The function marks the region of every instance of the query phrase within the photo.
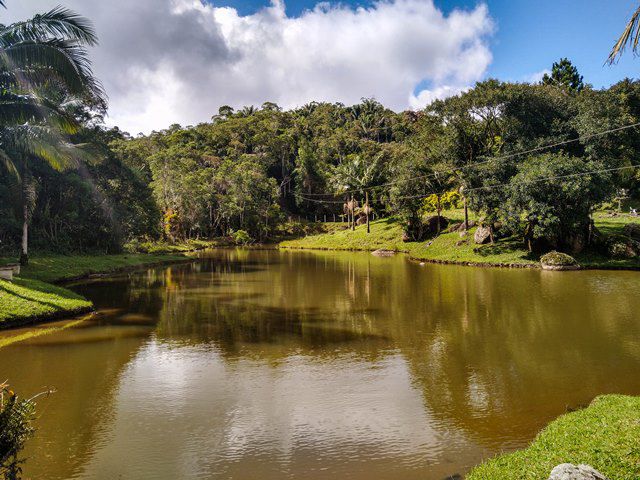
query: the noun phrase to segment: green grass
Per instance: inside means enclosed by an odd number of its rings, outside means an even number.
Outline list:
[[[405,252],[417,260],[485,265],[535,266],[539,264],[539,256],[530,254],[525,248],[521,239],[514,237],[498,240],[494,244],[476,245],[473,240],[474,229],[472,228],[467,236],[461,238],[458,232],[446,233],[423,242],[402,242],[402,228],[398,221],[390,218],[371,222],[371,234],[366,234],[366,226],[359,226],[353,231],[346,229],[346,224],[324,223],[325,233],[318,234],[281,242],[279,247],[296,249],[357,250],[371,251],[381,249]],[[586,252],[575,257],[582,266],[592,268],[640,268],[640,259],[616,259],[592,252]],[[594,217],[597,228],[605,235],[621,234],[626,223],[640,223],[640,218],[627,215],[611,217],[604,213],[597,213]],[[453,222],[462,222],[463,215],[461,210],[452,210],[443,214]]]
[[[65,288],[37,280],[24,278],[15,278],[12,282],[0,280],[0,324],[12,324],[28,318],[33,319],[52,316],[64,312],[70,314],[88,310],[92,306],[91,302],[79,295]]]
[[[473,469],[466,480],[494,480],[498,479],[521,480],[535,480],[546,479],[553,467],[562,463],[585,464],[590,465],[612,480],[636,480],[640,477],[640,398],[620,395],[607,395],[596,398],[588,408],[561,416],[541,431],[531,445],[526,449],[494,458]]]
[[[395,219],[381,219],[371,223],[371,233],[367,235],[366,226],[358,226],[354,231],[341,229],[342,227],[329,224],[328,231],[322,234],[281,242],[280,248],[298,248],[340,250],[360,250],[371,251],[379,249],[407,252],[414,258],[420,260],[473,263],[483,264],[487,263],[500,264],[535,264],[538,258],[531,258],[521,247],[521,242],[514,240],[504,240],[492,245],[475,245],[473,241],[473,228],[467,237],[461,238],[457,232],[443,234],[425,242],[402,242],[402,227]],[[459,222],[460,212],[448,212],[448,218]]]
[[[181,260],[186,257],[179,255],[141,254],[122,254],[120,255],[51,255],[35,256],[31,258],[28,266],[23,268],[20,275],[9,281],[0,280],[0,327],[15,325],[33,320],[47,320],[63,315],[72,315],[92,308],[91,302],[79,295],[65,288],[50,283],[80,277],[96,273],[107,273],[128,268]],[[0,265],[14,261],[8,258],[0,258]]]
[[[176,243],[170,243],[163,241],[148,241],[144,242],[134,241],[125,245],[125,250],[130,252],[150,254],[157,254],[180,253],[219,247],[234,245],[229,238],[217,238],[211,240],[191,239]]]
[[[402,242],[402,229],[398,223],[390,219],[384,219],[371,222],[371,234],[367,234],[366,226],[359,226],[353,231],[349,230],[346,223],[324,223],[326,233],[303,237],[299,239],[283,241],[279,246],[287,248],[304,248],[338,250],[373,250],[382,249],[398,251],[406,250],[408,244]]]
[[[71,279],[95,273],[106,273],[125,268],[170,261],[176,261],[185,258],[180,255],[148,254],[119,254],[117,255],[51,255],[35,256],[30,258],[28,266],[23,268],[20,277],[40,280],[47,282],[53,282]],[[8,258],[0,258],[0,265],[13,261]]]

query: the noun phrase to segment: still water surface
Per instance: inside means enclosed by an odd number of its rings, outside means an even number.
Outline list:
[[[29,395],[54,386],[58,392],[39,402],[38,434],[28,447],[25,476],[35,479],[297,479],[438,480],[467,470],[487,457],[526,445],[540,428],[567,409],[580,407],[602,393],[640,394],[640,306],[638,272],[545,272],[412,264],[403,257],[377,258],[369,254],[347,253],[223,250],[208,253],[192,264],[158,268],[77,284],[73,288],[92,299],[101,312],[76,328],[0,349],[0,381],[8,377],[16,390]]]

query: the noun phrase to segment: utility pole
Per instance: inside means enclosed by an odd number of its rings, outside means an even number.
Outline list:
[[[369,210],[369,202],[368,191],[365,192],[366,200],[366,204],[365,209],[367,228],[367,232],[369,235],[370,231]]]

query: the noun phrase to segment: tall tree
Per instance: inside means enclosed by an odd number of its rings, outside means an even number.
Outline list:
[[[33,192],[28,163],[34,158],[40,158],[56,168],[62,168],[74,161],[72,146],[63,135],[76,132],[80,123],[76,115],[78,104],[101,110],[105,108],[106,102],[104,93],[100,84],[93,75],[85,46],[96,45],[97,39],[96,34],[88,20],[61,6],[27,20],[0,27],[0,136],[3,140],[0,155],[7,167],[19,177],[22,184],[23,218],[21,264],[28,263],[28,230]]]
[[[566,58],[562,58],[559,62],[553,62],[551,75],[545,73],[542,79],[542,83],[546,85],[554,85],[564,87],[574,91],[580,91],[584,88],[583,77],[579,73],[577,68],[573,65],[571,61]]]

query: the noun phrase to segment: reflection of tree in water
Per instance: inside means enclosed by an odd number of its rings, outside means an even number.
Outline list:
[[[640,393],[640,383],[634,373],[640,366],[639,328],[633,320],[638,307],[632,278],[624,272],[584,272],[566,273],[439,266],[420,267],[401,258],[381,259],[365,254],[255,252],[219,251],[201,262],[151,270],[141,275],[127,275],[108,281],[108,288],[85,286],[92,299],[106,291],[112,296],[97,300],[111,305],[116,296],[130,305],[127,315],[119,317],[118,324],[139,325],[146,318],[158,319],[156,334],[160,340],[178,344],[216,344],[228,360],[252,355],[277,361],[298,353],[327,357],[350,352],[364,359],[377,360],[395,348],[406,358],[416,386],[422,391],[426,407],[447,424],[454,423],[492,451],[521,444],[563,410],[589,402],[595,395],[608,392]]]
[[[435,415],[454,422],[490,448],[519,444],[564,410],[587,403],[597,394],[608,392],[640,393],[634,372],[640,365],[640,349],[636,340],[640,327],[631,320],[639,302],[634,298],[633,285],[623,272],[582,272],[563,274],[524,270],[508,270],[437,266],[420,267],[400,259],[380,259],[364,254],[245,252],[246,258],[238,258],[233,251],[221,253],[202,265],[172,270],[172,288],[167,289],[158,332],[160,338],[216,343],[229,355],[247,354],[268,355],[278,358],[307,350],[316,355],[338,348],[373,358],[385,354],[386,347],[398,347],[409,363],[416,385],[423,390],[425,403]]]
[[[640,350],[636,341],[640,328],[633,320],[633,311],[638,305],[627,284],[606,273],[584,272],[572,276],[552,275],[536,271],[512,271],[438,267],[427,269],[418,278],[414,275],[403,285],[397,283],[398,290],[392,308],[397,311],[390,334],[407,359],[417,382],[423,389],[426,403],[435,413],[451,419],[486,445],[497,448],[528,439],[547,422],[566,409],[587,403],[596,395],[609,392],[640,393],[640,383],[632,373],[640,366]],[[605,292],[598,290],[602,278],[611,278],[616,285]]]
[[[60,480],[75,477],[82,469],[88,458],[100,443],[111,418],[121,373],[132,357],[144,343],[151,328],[135,326],[116,330],[102,325],[104,318],[86,321],[81,328],[41,337],[0,350],[0,363],[3,375],[10,377],[15,388],[28,395],[40,391],[45,387],[56,388],[56,393],[38,401],[37,435],[28,442],[25,455],[29,460],[25,466],[25,478]]]

